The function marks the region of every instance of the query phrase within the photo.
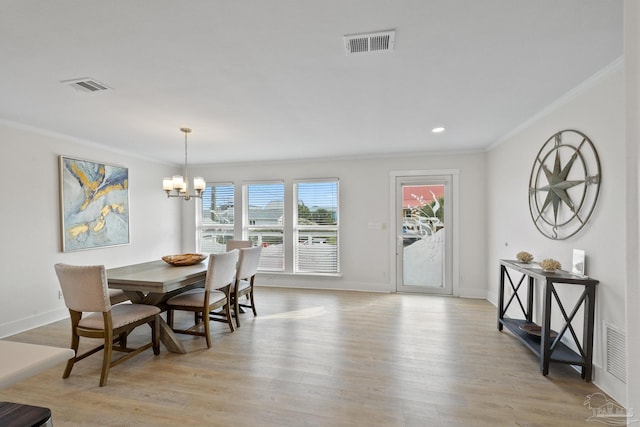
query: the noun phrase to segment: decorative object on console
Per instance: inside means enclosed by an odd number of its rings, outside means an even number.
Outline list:
[[[67,252],[109,246],[129,244],[129,209],[128,168],[104,163],[59,156],[60,191],[62,231],[62,251]]]
[[[184,133],[185,137],[184,143],[185,147],[184,176],[176,175],[171,178],[163,177],[163,189],[166,193],[168,197],[179,197],[187,201],[193,198],[201,198],[207,182],[201,177],[193,177],[193,186],[196,194],[189,194],[189,183],[187,147],[187,135],[193,130],[189,128],[184,127],[179,129]]]
[[[572,273],[581,277],[587,277],[585,274],[586,269],[585,268],[585,250],[573,249],[572,268]]]
[[[519,262],[526,264],[530,263],[534,258],[535,257],[531,254],[525,251],[522,251],[517,253],[516,258]]]
[[[162,260],[171,265],[176,266],[186,266],[198,264],[208,257],[202,254],[197,254],[187,253],[185,254],[175,255],[171,255],[163,256]]]
[[[557,270],[561,269],[561,263],[556,260],[552,259],[544,259],[539,263],[541,268],[545,271],[548,272],[554,272]]]
[[[591,140],[584,134],[576,130],[563,130],[554,134],[545,142],[534,160],[529,181],[529,205],[531,217],[537,229],[549,239],[564,240],[574,235],[584,227],[594,210],[598,199],[601,180],[599,156]]]
[[[534,324],[530,324],[526,323],[528,324],[520,324],[519,329],[525,332],[530,335],[537,337],[541,337],[542,329],[542,327],[538,325]],[[550,337],[551,339],[555,339],[557,337],[558,333],[554,330],[550,330]]]

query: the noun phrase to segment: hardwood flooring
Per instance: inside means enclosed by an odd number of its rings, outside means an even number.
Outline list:
[[[584,426],[593,412],[583,404],[588,395],[601,390],[581,380],[579,373],[566,365],[552,365],[548,377],[540,375],[538,361],[527,348],[507,332],[496,331],[496,308],[486,301],[435,296],[261,288],[256,289],[258,317],[243,313],[242,326],[232,334],[224,323],[212,322],[212,348],[207,350],[204,338],[182,335],[188,354],[168,353],[164,347],[158,357],[150,350],[111,369],[107,387],[98,387],[102,352],[77,363],[68,379],[62,380],[63,364],[0,391],[0,401],[4,400],[51,408],[54,426],[462,426]],[[13,336],[9,340],[68,347],[70,321],[64,320]],[[148,336],[148,328],[142,327],[128,339],[133,344]],[[177,323],[191,321],[192,315],[177,316]]]

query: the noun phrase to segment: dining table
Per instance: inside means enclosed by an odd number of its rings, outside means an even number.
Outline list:
[[[140,303],[158,306],[161,310],[166,311],[166,302],[169,298],[193,288],[203,287],[208,266],[208,260],[192,265],[174,266],[162,260],[157,260],[107,269],[107,279],[109,288],[123,290],[133,303]],[[186,353],[186,349],[177,336],[160,315],[160,337],[162,342],[170,352],[179,353]]]

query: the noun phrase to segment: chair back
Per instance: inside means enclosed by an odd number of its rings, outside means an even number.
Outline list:
[[[226,251],[230,251],[234,249],[238,249],[252,247],[252,243],[251,240],[228,240],[226,243]]]
[[[79,312],[106,312],[110,310],[111,306],[107,283],[107,277],[104,265],[86,266],[79,266],[57,263],[54,267],[56,272],[67,308]]]
[[[257,246],[249,248],[244,248],[240,249],[240,252],[237,270],[237,280],[241,280],[248,279],[255,275],[258,269],[262,247],[260,246]]]
[[[207,273],[205,281],[205,286],[207,290],[214,290],[229,285],[234,281],[239,254],[237,248],[229,252],[218,253],[210,254],[209,259]]]

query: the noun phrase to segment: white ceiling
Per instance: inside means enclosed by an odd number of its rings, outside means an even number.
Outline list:
[[[0,118],[169,163],[182,164],[184,154],[182,126],[194,128],[189,137],[189,163],[196,164],[229,162],[484,149],[622,55],[622,0],[235,0],[54,0],[0,0]],[[345,56],[343,35],[396,29],[395,49],[392,53]],[[111,87],[112,91],[87,94],[59,82],[88,76]],[[446,126],[446,132],[436,135],[430,130],[437,125]]]

